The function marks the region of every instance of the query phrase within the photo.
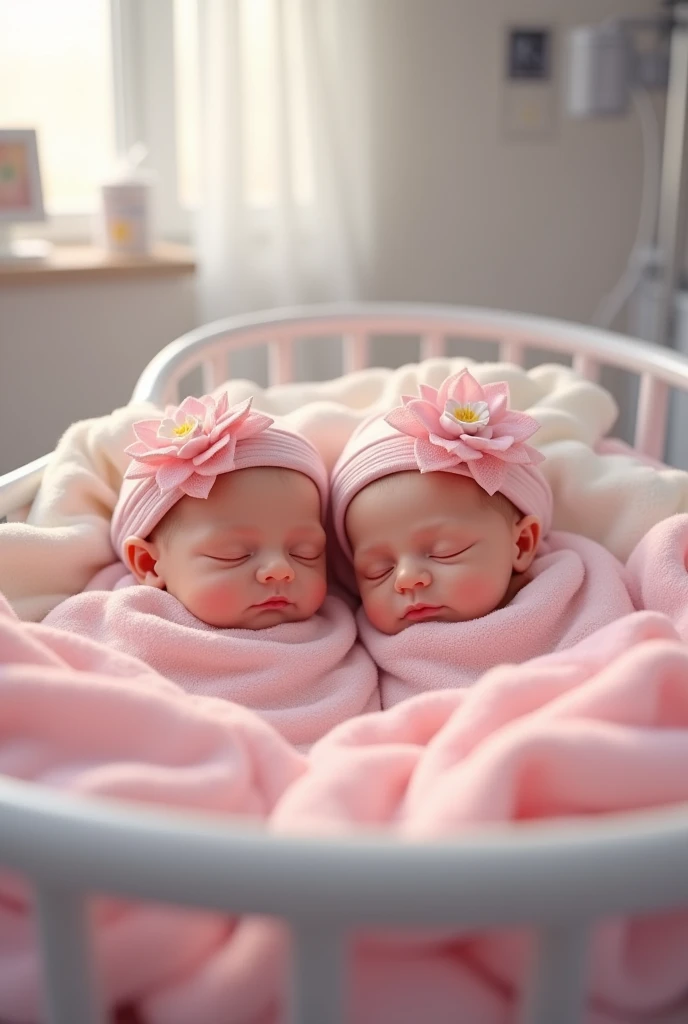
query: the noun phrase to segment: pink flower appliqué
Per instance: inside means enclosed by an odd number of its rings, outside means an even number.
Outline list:
[[[133,459],[125,474],[127,478],[136,479],[154,476],[162,494],[178,488],[191,497],[207,498],[217,476],[233,470],[237,441],[259,434],[274,422],[271,417],[251,411],[252,397],[230,408],[226,391],[218,400],[209,395],[198,399],[189,396],[178,407],[168,406],[164,416],[135,423],[133,429],[138,440],[125,450]]]
[[[415,438],[414,452],[420,473],[453,469],[464,462],[476,482],[491,496],[502,486],[509,464],[536,465],[545,459],[539,452],[524,442],[540,428],[537,420],[525,413],[508,409],[509,390],[507,382],[481,385],[466,369],[446,378],[439,390],[423,384],[419,386],[420,398],[402,396],[403,405],[386,416],[385,420],[402,433]]]

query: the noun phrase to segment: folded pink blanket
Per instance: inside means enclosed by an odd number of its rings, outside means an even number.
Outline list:
[[[345,603],[336,597],[328,597],[319,613],[307,621],[282,624],[265,630],[217,629],[193,617],[176,598],[153,587],[126,584],[127,580],[120,580],[115,591],[91,590],[64,601],[45,618],[44,624],[79,634],[136,657],[190,693],[224,698],[256,711],[294,745],[305,748],[326,734],[332,727],[353,716],[381,708],[376,667],[357,640],[355,620]]]
[[[311,749],[308,769],[285,793],[271,816],[271,828],[278,833],[339,836],[385,827],[402,839],[429,841],[454,837],[478,824],[595,816],[688,801],[688,651],[665,616],[638,612],[611,625],[575,647],[521,666],[502,666],[485,676],[478,687],[430,692],[400,704],[388,712],[347,722]],[[359,940],[354,954],[351,1021],[355,1024],[412,1024],[426,1018],[436,1024],[515,1024],[528,950],[525,935],[502,931],[485,935],[370,935]],[[284,992],[288,948],[284,932],[270,921],[246,918],[201,968],[147,1000],[147,1020],[154,1024],[185,1024],[190,1020],[220,1021],[224,1024],[274,1024]],[[607,920],[595,932],[591,956],[590,995],[609,1012],[591,1009],[585,1023],[638,1021],[637,1012],[658,1012],[688,994],[688,911],[654,915],[631,921]]]
[[[256,715],[228,701],[191,696],[135,659],[79,637],[43,626],[20,622],[0,594],[0,774],[83,794],[259,819],[268,816],[282,792],[305,768],[305,758]],[[224,916],[150,905],[99,901],[96,916],[97,953],[103,975],[103,989],[111,1005],[140,999],[173,978],[182,977],[220,946],[231,932],[232,922]],[[31,915],[31,896],[23,882],[0,873],[0,1019],[6,1024],[24,1024],[41,1020],[41,976]]]
[[[672,620],[681,638],[688,641],[688,514],[677,514],[659,523],[651,529],[632,553],[627,563],[630,576],[631,593],[637,606],[666,614]]]
[[[594,541],[572,534],[557,532],[548,536],[530,570],[530,580],[505,607],[481,618],[461,623],[418,623],[393,636],[382,634],[372,626],[362,610],[358,613],[359,632],[364,645],[379,666],[383,708],[388,708],[407,698],[429,690],[467,686],[473,683],[485,672],[501,663],[521,663],[535,657],[571,647],[600,628],[634,610],[627,572],[620,562]]]

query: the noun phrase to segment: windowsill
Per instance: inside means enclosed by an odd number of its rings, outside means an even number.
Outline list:
[[[154,247],[153,253],[149,256],[113,256],[94,246],[55,246],[48,257],[42,260],[23,260],[0,261],[0,285],[34,285],[38,283],[87,282],[113,279],[172,276],[195,273],[196,263],[193,251],[188,247],[171,243],[160,243]]]

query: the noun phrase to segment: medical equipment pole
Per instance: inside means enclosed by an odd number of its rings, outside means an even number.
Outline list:
[[[669,77],[666,111],[658,231],[658,245],[661,264],[654,340],[660,345],[671,346],[673,338],[675,295],[680,283],[685,253],[686,227],[686,200],[688,196],[686,177],[688,161],[688,2],[678,2],[674,7],[671,40]]]

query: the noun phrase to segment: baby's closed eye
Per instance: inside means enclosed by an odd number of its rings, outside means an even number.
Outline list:
[[[297,559],[305,561],[317,561],[324,553],[324,545],[309,543],[311,544],[301,544],[297,545],[291,549],[290,554]]]
[[[374,581],[382,579],[391,572],[393,565],[389,562],[378,562],[363,566],[357,570],[360,576],[368,580]]]
[[[465,553],[475,546],[474,544],[457,544],[449,544],[439,545],[431,550],[429,557],[440,561],[455,558]]]
[[[205,557],[215,562],[233,564],[238,564],[248,559],[252,556],[252,552],[245,550],[234,550],[230,551],[224,551],[221,553],[206,554]]]

